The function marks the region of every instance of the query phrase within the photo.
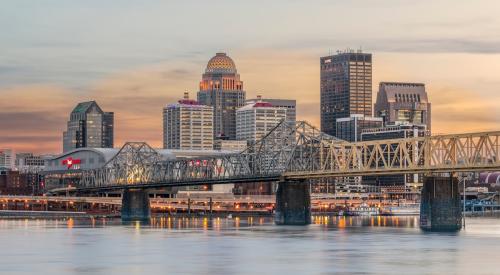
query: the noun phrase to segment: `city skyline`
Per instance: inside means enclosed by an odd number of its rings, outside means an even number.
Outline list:
[[[245,35],[236,33],[233,39],[225,38],[232,29],[227,29],[213,37],[195,31],[200,21],[185,23],[181,31],[166,26],[189,12],[190,4],[161,4],[157,2],[139,7],[129,3],[120,7],[121,13],[111,15],[107,14],[116,3],[108,4],[99,12],[95,11],[93,27],[102,27],[103,31],[90,32],[82,30],[89,11],[83,3],[26,7],[26,12],[9,15],[16,7],[7,3],[0,13],[1,24],[13,27],[4,33],[5,43],[0,44],[0,96],[4,99],[0,103],[0,147],[14,148],[17,152],[58,153],[62,151],[60,132],[64,129],[68,114],[77,102],[95,100],[106,110],[115,112],[116,147],[129,140],[146,141],[156,147],[161,147],[162,135],[161,109],[164,105],[176,101],[185,90],[196,92],[200,76],[208,59],[217,52],[224,51],[233,58],[244,81],[248,99],[261,95],[271,98],[297,98],[297,119],[309,121],[319,127],[319,58],[347,47],[357,48],[363,45],[363,51],[373,53],[373,88],[381,81],[419,82],[425,83],[433,109],[433,133],[441,133],[495,130],[500,124],[500,111],[495,106],[500,99],[498,75],[500,57],[495,36],[499,23],[492,12],[478,10],[478,3],[459,3],[455,13],[445,13],[443,17],[431,16],[424,18],[403,15],[411,11],[416,14],[424,12],[425,5],[406,2],[406,5],[388,4],[368,4],[360,13],[368,17],[355,24],[341,15],[330,23],[320,16],[304,27],[298,27],[291,32],[284,23],[288,20],[273,22],[271,11],[277,12],[279,4],[271,4],[270,10],[263,12],[262,22],[250,21],[257,26]],[[286,18],[298,15],[297,22],[305,22],[324,14],[319,7],[313,6],[304,9],[304,3],[295,3],[278,12]],[[373,18],[369,8],[374,8],[381,15],[396,14],[391,18],[399,23],[392,27],[387,19],[372,24],[373,34],[357,33]],[[135,28],[124,19],[137,7],[141,14],[148,14],[151,18]],[[206,24],[212,27],[223,23],[225,19],[234,19],[235,28],[249,27],[243,18],[238,20],[235,15],[229,14]],[[138,32],[161,22],[164,28],[157,29],[161,34],[171,33],[168,39]],[[358,10],[360,3],[332,3],[327,8],[344,8],[349,11]],[[120,38],[115,42],[116,36],[104,37],[111,30],[118,30],[122,36],[134,39],[127,47]],[[180,13],[169,19],[163,19],[155,9],[163,12],[167,8]],[[430,12],[434,14],[445,8],[449,1],[438,1]],[[50,11],[54,16],[48,18],[41,15],[41,11]],[[255,11],[257,5],[245,4],[245,8]],[[75,28],[82,31],[75,36],[68,35]],[[62,26],[57,21],[75,17]],[[331,31],[325,26],[337,25],[339,30]],[[410,35],[405,32],[410,25],[415,31]],[[348,23],[353,23],[351,29],[341,30]],[[474,16],[468,16],[468,11],[475,8]],[[196,37],[206,43],[193,43]],[[388,27],[388,34],[382,34],[383,27]],[[164,43],[173,36],[176,42]],[[481,1],[486,4],[499,5],[491,1]],[[376,87],[371,98],[375,103]],[[12,20],[23,24],[9,24]],[[276,37],[270,37],[275,33],[282,33]],[[103,24],[105,19],[112,23]]]

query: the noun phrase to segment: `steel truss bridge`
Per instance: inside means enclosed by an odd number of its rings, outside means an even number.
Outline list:
[[[84,171],[78,189],[90,191],[137,188],[158,188],[163,187],[211,184],[297,180],[304,180],[317,178],[396,174],[489,171],[500,170],[500,131],[432,136],[400,139],[394,139],[349,143],[326,134],[304,121],[293,124],[282,122],[259,141],[249,145],[247,149],[239,153],[206,157],[171,160],[164,159],[159,153],[144,142],[127,142],[116,155],[100,169]]]

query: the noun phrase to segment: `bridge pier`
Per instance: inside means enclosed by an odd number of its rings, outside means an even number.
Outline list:
[[[281,181],[278,185],[276,195],[275,224],[280,225],[306,225],[311,223],[311,203],[309,185],[306,181]]]
[[[122,196],[121,217],[122,221],[128,221],[139,220],[143,221],[151,219],[150,203],[148,191],[143,189],[124,189]]]
[[[448,177],[443,177],[431,176],[429,177],[425,177],[421,196],[420,215],[420,229],[427,231],[457,231],[461,229],[462,223],[462,216],[460,204],[460,196],[458,183],[458,179],[452,176]]]

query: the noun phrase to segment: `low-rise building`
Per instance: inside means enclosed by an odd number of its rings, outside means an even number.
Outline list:
[[[337,119],[336,126],[336,137],[347,141],[354,142],[361,141],[361,134],[363,129],[372,128],[382,127],[383,123],[382,118],[376,117],[370,117],[360,114],[354,114],[349,117]]]

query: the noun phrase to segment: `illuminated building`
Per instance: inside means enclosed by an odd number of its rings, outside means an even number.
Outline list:
[[[74,108],[70,115],[70,119],[67,123],[67,129],[63,134],[63,151],[66,152],[73,149],[89,147],[92,148],[113,148],[114,132],[114,112],[105,112],[99,107],[95,101],[81,102]]]
[[[382,82],[379,85],[379,89],[375,106],[375,116],[383,117],[386,125],[398,123],[407,123],[425,125],[429,132],[431,129],[431,104],[428,99],[424,84],[418,83],[408,83]]]
[[[218,53],[210,59],[208,63],[199,86],[199,91],[197,97],[199,103],[205,105],[214,107],[214,115],[213,119],[214,135],[217,138],[228,139],[232,140],[236,139],[236,110],[244,105],[245,101],[245,92],[243,89],[243,84],[237,71],[235,64],[231,58],[224,53]]]
[[[199,104],[196,100],[190,100],[186,92],[183,100],[179,100],[177,104],[168,104],[163,110],[163,148],[168,149],[197,150],[213,150],[213,107]]]
[[[320,101],[321,111],[321,128],[322,132],[338,137],[336,123],[338,118],[347,118],[354,114],[361,114],[367,117],[372,116],[372,55],[368,53],[356,52],[349,50],[337,54],[320,58],[320,90],[321,96]]]

